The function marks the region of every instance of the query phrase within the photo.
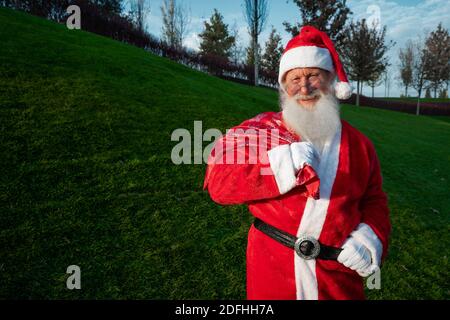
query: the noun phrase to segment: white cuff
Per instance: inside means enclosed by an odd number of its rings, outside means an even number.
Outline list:
[[[372,259],[372,265],[380,266],[381,262],[381,258],[383,250],[383,247],[381,242],[375,233],[370,226],[364,223],[360,223],[357,228],[357,229],[352,232],[351,236],[364,245],[370,251]]]
[[[275,178],[280,194],[284,194],[291,190],[295,186],[296,182],[295,168],[294,167],[291,154],[290,147],[287,143],[276,147],[268,151],[268,156],[270,164],[271,169],[274,174]]]

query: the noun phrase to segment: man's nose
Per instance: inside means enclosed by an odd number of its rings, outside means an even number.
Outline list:
[[[300,89],[300,93],[304,95],[308,95],[310,92],[311,91],[308,84],[304,84],[302,85],[301,85]]]

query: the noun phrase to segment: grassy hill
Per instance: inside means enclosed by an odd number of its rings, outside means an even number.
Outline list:
[[[194,120],[203,120],[203,129],[218,128],[222,131],[260,112],[277,109],[277,94],[273,91],[240,85],[209,76],[148,53],[140,49],[80,31],[71,31],[60,25],[21,13],[0,8],[0,175],[0,298],[103,299],[131,298],[156,299],[245,299],[245,254],[247,234],[252,218],[244,206],[222,207],[214,204],[202,189],[205,165],[173,165],[170,157],[172,148],[171,133],[177,128],[186,128],[193,132]],[[393,227],[390,255],[382,271],[381,290],[367,291],[369,299],[397,299],[450,298],[448,263],[450,191],[450,123],[447,118],[420,117],[381,110],[343,106],[343,117],[373,140],[381,161],[385,188],[389,196]],[[66,290],[66,270],[69,265],[80,265],[82,290]]]

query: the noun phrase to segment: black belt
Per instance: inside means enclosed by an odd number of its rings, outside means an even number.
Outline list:
[[[259,230],[280,243],[294,250],[301,257],[308,260],[311,259],[336,260],[342,249],[321,244],[317,239],[309,236],[302,236],[298,238],[290,234],[276,228],[268,224],[257,218],[254,220],[254,226]]]

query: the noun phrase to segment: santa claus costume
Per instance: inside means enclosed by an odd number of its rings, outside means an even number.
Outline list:
[[[302,142],[302,137],[287,125],[281,112],[267,112],[245,121],[218,140],[210,156],[204,184],[213,200],[221,205],[247,204],[251,214],[265,223],[296,237],[307,236],[318,240],[321,245],[340,248],[350,239],[368,250],[371,255],[372,266],[379,266],[387,253],[390,225],[387,198],[382,189],[382,179],[379,162],[373,144],[360,132],[342,119],[333,136],[324,144],[318,165],[314,168],[306,161],[297,171],[292,146]],[[247,257],[247,299],[364,299],[363,278],[356,272],[336,260],[314,259],[304,259],[298,253],[251,225],[248,236]],[[280,61],[280,87],[286,71],[296,68],[315,67],[334,72],[340,81],[335,88],[335,94],[340,98],[347,98],[351,92],[344,70],[332,43],[326,34],[310,26],[304,26],[299,34],[289,42]],[[252,147],[258,147],[265,140],[268,144],[267,151],[259,154],[256,161],[249,161]],[[236,161],[241,156],[244,161]],[[229,156],[230,149],[234,153]]]

